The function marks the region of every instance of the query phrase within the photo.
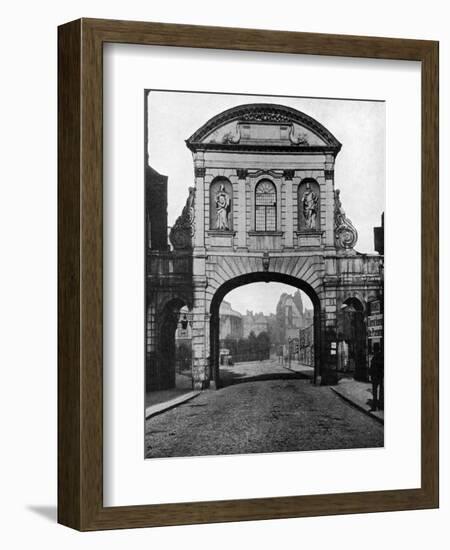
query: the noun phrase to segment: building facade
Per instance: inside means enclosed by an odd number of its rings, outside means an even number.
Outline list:
[[[247,338],[252,331],[256,337],[263,332],[268,332],[270,325],[270,316],[266,315],[261,312],[254,312],[248,309],[243,317],[243,337]]]
[[[298,334],[298,352],[297,350],[298,357],[298,361],[303,364],[308,366],[313,367],[315,359],[314,356],[314,329],[313,324],[311,324],[303,328],[299,329]]]
[[[280,298],[276,308],[277,330],[277,341],[280,343],[287,343],[289,339],[298,338],[298,329],[305,327],[309,319],[309,324],[311,324],[310,320],[312,312],[304,309],[301,292],[297,290],[293,295],[287,293],[283,293]]]
[[[305,292],[313,304],[314,357],[315,379],[324,383],[334,383],[336,374],[336,345],[342,308],[347,303],[357,304],[363,315],[355,322],[364,323],[370,302],[379,299],[382,293],[381,256],[377,254],[361,254],[356,251],[357,232],[343,210],[339,192],[335,187],[334,165],[342,144],[323,126],[303,112],[281,105],[257,103],[232,108],[210,119],[185,142],[193,156],[194,180],[184,209],[170,233],[172,251],[149,250],[147,265],[147,380],[157,379],[153,374],[171,332],[161,333],[161,327],[170,325],[171,310],[187,306],[192,313],[192,368],[195,387],[200,389],[219,384],[219,352],[220,306],[225,295],[233,288],[256,281],[277,281],[292,285]],[[367,352],[358,358],[355,378],[367,378]]]
[[[234,340],[238,340],[243,337],[243,315],[237,311],[233,310],[230,303],[224,300],[223,300],[220,306],[219,312],[220,334],[220,340],[230,339]]]

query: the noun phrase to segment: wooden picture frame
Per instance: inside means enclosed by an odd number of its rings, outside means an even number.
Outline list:
[[[333,35],[91,19],[82,19],[60,26],[58,36],[58,233],[59,281],[58,294],[58,522],[82,531],[105,529],[160,526],[202,523],[434,508],[438,506],[438,43],[432,41]],[[422,273],[421,442],[421,487],[416,489],[203,502],[107,507],[103,506],[103,493],[102,286],[103,267],[102,260],[102,47],[107,42],[350,57],[420,61],[422,69]]]

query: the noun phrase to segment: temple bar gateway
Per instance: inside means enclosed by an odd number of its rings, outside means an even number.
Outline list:
[[[275,104],[255,103],[231,108],[210,119],[185,142],[192,152],[195,179],[189,191],[185,207],[170,231],[170,244],[159,236],[167,233],[167,178],[146,165],[147,232],[146,303],[147,320],[146,339],[146,388],[161,389],[172,387],[175,380],[174,338],[181,308],[188,307],[192,339],[192,376],[194,389],[219,388],[219,309],[224,296],[231,290],[244,284],[261,281],[286,283],[304,291],[311,299],[314,309],[314,382],[324,384],[335,384],[337,364],[336,345],[345,330],[347,315],[351,312],[352,329],[356,336],[354,377],[359,380],[367,380],[370,343],[367,334],[367,320],[373,306],[383,301],[383,256],[379,254],[362,254],[356,251],[357,231],[345,214],[342,204],[345,200],[336,188],[334,170],[342,145],[323,125],[306,114],[290,107]]]

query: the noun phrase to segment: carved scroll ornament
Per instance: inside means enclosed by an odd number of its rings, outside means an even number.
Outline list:
[[[236,144],[240,142],[241,136],[240,128],[239,124],[236,124],[234,130],[235,131],[230,131],[224,134],[222,141],[225,144],[229,143],[232,144]]]
[[[346,216],[341,203],[339,190],[335,190],[335,207],[334,211],[335,225],[335,235],[336,247],[344,249],[353,249],[356,244],[358,238],[358,234],[356,229],[351,222]]]
[[[300,145],[307,146],[309,145],[306,133],[299,133],[297,134],[293,124],[292,124],[289,134],[289,138],[292,144],[296,145]]]
[[[195,187],[189,187],[189,195],[185,205],[183,208],[182,213],[177,219],[173,227],[171,228],[169,236],[170,241],[174,249],[185,249],[192,248],[192,241],[194,236],[195,230],[194,220],[195,214],[194,206],[195,202]]]

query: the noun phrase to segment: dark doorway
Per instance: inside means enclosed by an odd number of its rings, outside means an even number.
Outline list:
[[[357,380],[362,381],[367,381],[368,374],[367,371],[366,354],[367,344],[365,318],[364,305],[356,298],[349,298],[343,304],[341,308],[342,316],[342,338],[348,347],[348,358],[345,370]]]
[[[147,376],[148,404],[152,405],[162,400],[166,400],[186,391],[192,391],[192,348],[191,344],[192,336],[192,320],[190,311],[181,299],[173,299],[164,306],[160,317],[161,321],[158,328],[156,352],[153,356]]]

